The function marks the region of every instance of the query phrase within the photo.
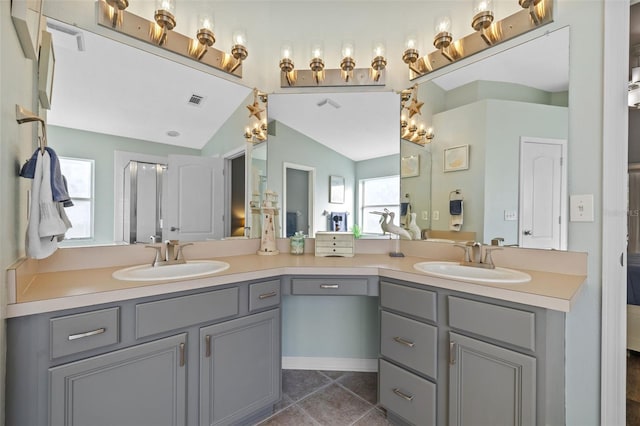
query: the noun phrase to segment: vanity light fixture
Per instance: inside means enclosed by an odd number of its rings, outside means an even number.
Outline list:
[[[324,80],[323,69],[324,71],[324,62],[323,57],[324,51],[323,46],[321,42],[313,42],[311,49],[311,54],[312,58],[309,65],[311,70],[313,73],[313,79],[317,85]]]
[[[199,28],[196,34],[196,38],[200,46],[200,50],[196,55],[197,59],[201,60],[208,51],[208,48],[212,46],[216,42],[214,31],[213,33],[214,26],[214,22],[213,15],[209,13],[205,12],[201,12],[198,18]]]
[[[175,13],[175,0],[157,0],[155,13],[154,14],[154,19],[157,25],[161,28],[161,32],[158,36],[158,45],[163,46],[167,39],[168,35],[167,31],[170,31],[174,29],[177,23],[174,15]]]
[[[245,128],[244,137],[247,142],[256,144],[265,141],[267,138],[267,132],[268,128],[266,120],[266,117],[262,118],[262,114],[266,112],[268,96],[265,92],[261,92],[256,87],[252,90],[254,94],[253,103],[246,106],[249,111],[249,117],[253,121]]]
[[[416,35],[412,34],[406,38],[405,45],[405,50],[402,57],[404,63],[408,65],[411,70],[413,65],[419,58],[418,40]]]
[[[112,27],[116,28],[117,23],[121,21],[122,17],[122,13],[121,12],[125,10],[129,5],[128,0],[106,0],[107,4],[111,6],[112,18],[111,17]]]
[[[248,54],[244,32],[237,32],[233,34],[233,44],[230,54],[212,47],[215,42],[215,36],[213,30],[213,17],[211,13],[198,15],[198,29],[194,35],[188,36],[175,31],[177,23],[175,15],[175,0],[157,0],[156,7],[153,20],[146,19],[124,9],[128,8],[129,0],[98,0],[98,10],[97,23],[102,26],[134,38],[138,40],[158,46],[173,53],[181,55],[197,61],[202,64],[233,75],[242,79],[242,62],[247,58]]]
[[[433,45],[440,51],[442,55],[450,61],[453,62],[453,57],[449,54],[448,49],[451,44],[453,37],[451,32],[451,20],[447,15],[436,18],[435,23],[435,34],[433,42]]]
[[[384,56],[384,43],[376,43],[371,68],[356,68],[355,51],[355,44],[351,41],[346,41],[342,43],[340,64],[338,69],[329,69],[325,67],[324,48],[322,41],[314,41],[311,46],[311,57],[308,70],[295,69],[293,57],[293,48],[291,42],[284,42],[281,47],[281,58],[279,62],[279,67],[281,71],[281,87],[329,87],[352,86],[384,86],[385,84],[382,71],[385,69],[387,62]]]
[[[496,22],[492,6],[492,0],[473,0],[473,17],[471,23],[474,32],[454,41],[451,31],[451,21],[446,17],[437,18],[435,22],[435,35],[433,39],[433,44],[436,50],[416,59],[417,52],[412,51],[407,42],[406,49],[403,54],[403,60],[408,66],[410,79],[413,80],[498,44],[526,33],[546,24],[553,22],[553,0],[517,0],[522,9]]]
[[[342,59],[340,65],[341,70],[343,71],[342,75],[344,80],[348,82],[350,78],[353,78],[353,71],[355,68],[356,63],[353,57],[354,55],[354,46],[353,42],[349,41],[343,42],[341,51],[342,55]]]

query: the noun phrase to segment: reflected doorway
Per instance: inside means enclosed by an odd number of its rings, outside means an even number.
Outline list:
[[[245,169],[246,171],[246,157],[244,149],[225,157],[225,184],[226,188],[225,219],[225,237],[238,237],[245,236],[246,218],[245,207],[247,203]]]
[[[289,163],[284,163],[283,184],[284,189],[283,194],[283,231],[285,237],[290,237],[296,232],[300,231],[309,236],[313,236],[313,207],[315,180],[315,168],[301,165],[297,165]]]

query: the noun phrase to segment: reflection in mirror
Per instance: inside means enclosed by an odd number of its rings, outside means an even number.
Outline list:
[[[91,194],[78,197],[77,205],[85,207],[73,220],[74,226],[85,230],[65,245],[126,243],[133,242],[149,243],[152,237],[159,239],[201,240],[245,233],[245,208],[232,206],[229,195],[235,179],[222,179],[222,167],[241,169],[254,161],[244,159],[247,146],[243,133],[249,121],[246,106],[254,101],[251,89],[91,33],[51,20],[49,26],[56,54],[56,95],[47,119],[49,126],[48,142],[61,157],[94,160]],[[169,178],[180,174],[200,183],[196,185]],[[129,212],[138,209],[138,224],[132,225]],[[242,171],[242,204],[247,201]],[[164,178],[157,170],[167,165],[169,171]],[[124,187],[125,181],[130,183],[133,175],[137,185]],[[196,214],[204,208],[210,209],[211,215]],[[148,212],[149,222],[141,221],[143,211]],[[133,199],[131,188],[136,188],[138,197]],[[172,160],[178,161],[172,174]]]
[[[319,231],[352,231],[356,224],[366,238],[380,237],[382,233],[379,223],[380,216],[372,215],[371,211],[387,208],[398,211],[399,169],[399,151],[398,138],[399,126],[398,95],[392,92],[276,94],[269,95],[269,114],[271,130],[268,145],[268,188],[281,194],[281,224],[284,236],[300,231],[312,236]],[[345,182],[338,192],[330,192],[332,176],[335,181]]]
[[[418,85],[418,96],[424,103],[420,119],[433,128],[434,140],[424,147],[405,141],[401,144],[401,157],[420,156],[420,175],[403,177],[401,184],[401,195],[408,196],[419,226],[431,238],[458,240],[472,239],[488,244],[493,243],[525,247],[567,249],[567,199],[566,162],[561,159],[566,156],[568,132],[568,61],[569,29],[563,28]],[[457,197],[462,199],[459,213],[454,202]],[[430,188],[431,196],[425,196],[425,188]]]

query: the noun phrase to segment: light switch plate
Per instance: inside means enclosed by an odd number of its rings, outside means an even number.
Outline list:
[[[429,212],[427,211],[422,211],[421,214],[422,220],[429,220]]]
[[[439,220],[439,211],[433,211],[432,214],[432,219],[435,221]]]
[[[575,222],[594,222],[594,209],[593,194],[585,194],[583,195],[570,195],[570,221]]]
[[[507,221],[515,221],[518,219],[517,215],[517,211],[513,210],[504,210],[504,220]]]

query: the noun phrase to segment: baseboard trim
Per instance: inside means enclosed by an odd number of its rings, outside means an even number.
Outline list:
[[[290,357],[282,356],[282,369],[317,370],[340,371],[378,372],[378,359],[343,358],[323,357]]]

